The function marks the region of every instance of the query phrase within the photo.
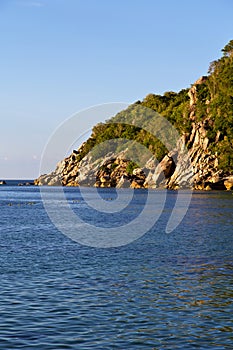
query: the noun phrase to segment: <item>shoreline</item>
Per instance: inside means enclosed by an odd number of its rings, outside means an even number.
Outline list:
[[[82,187],[80,188],[85,188],[96,189],[96,187],[92,186],[62,186],[56,185],[58,186],[44,185],[35,185],[34,180],[16,179],[3,179],[5,180],[0,180],[0,188],[3,187],[24,187],[53,188],[59,188],[61,187],[65,189],[66,188],[71,188],[76,189]],[[127,189],[125,190],[148,190],[159,191],[163,191],[165,190],[170,192],[187,191],[191,191],[195,193],[219,192],[229,192],[233,193],[233,190],[223,189],[203,189],[181,188],[177,189],[161,188],[133,188],[127,187],[127,188],[105,187],[98,187],[98,190],[110,190],[114,189],[121,190]]]

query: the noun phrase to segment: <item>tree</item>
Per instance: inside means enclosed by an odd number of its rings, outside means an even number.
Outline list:
[[[222,51],[224,55],[224,56],[228,56],[229,57],[233,55],[233,40],[230,40],[228,44],[222,49]]]

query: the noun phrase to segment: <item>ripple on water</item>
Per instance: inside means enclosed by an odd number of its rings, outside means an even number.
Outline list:
[[[163,232],[166,220],[170,212],[169,206],[153,229],[139,240],[125,247],[106,249],[97,249],[81,246],[71,241],[60,233],[53,227],[44,210],[37,190],[14,189],[14,194],[5,190],[5,198],[1,191],[0,200],[1,214],[0,223],[0,265],[1,273],[0,296],[0,349],[100,349],[162,349],[232,349],[233,339],[233,304],[233,272],[232,249],[233,198],[226,194],[194,194],[190,208],[183,222],[173,233],[168,235]],[[70,196],[75,200],[74,206],[79,206],[76,192],[69,189]],[[26,201],[36,203],[35,205],[17,205]],[[15,199],[14,205],[9,206],[5,204]]]

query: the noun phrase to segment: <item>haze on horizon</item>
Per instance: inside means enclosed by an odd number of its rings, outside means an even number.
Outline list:
[[[15,178],[36,178],[39,174],[39,166],[41,155],[48,139],[58,125],[74,113],[98,104],[113,102],[131,103],[143,98],[149,93],[162,94],[166,91],[178,91],[189,86],[202,75],[206,75],[210,62],[221,56],[221,50],[232,37],[233,29],[232,13],[233,5],[232,0],[210,0],[188,3],[183,0],[177,1],[168,0],[163,2],[151,0],[142,1],[136,0],[121,0],[113,2],[105,0],[90,0],[83,1],[71,0],[0,0],[1,88],[1,106],[0,179]],[[96,117],[96,123],[106,119],[105,115]],[[79,120],[85,130],[85,120]]]

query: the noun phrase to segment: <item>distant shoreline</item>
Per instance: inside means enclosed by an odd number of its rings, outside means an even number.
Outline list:
[[[20,186],[18,185],[25,186],[34,185],[34,180],[32,179],[0,179],[0,187],[7,186]]]

